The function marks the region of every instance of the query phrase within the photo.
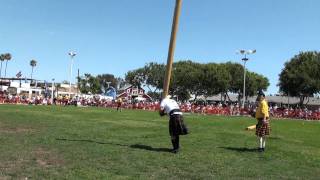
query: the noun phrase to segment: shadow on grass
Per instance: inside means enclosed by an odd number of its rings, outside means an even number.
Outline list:
[[[220,148],[233,151],[242,152],[258,152],[258,149],[257,148],[253,148],[239,147],[218,147]]]
[[[135,144],[128,147],[136,149],[141,149],[150,151],[161,152],[171,152],[171,149],[167,148],[154,148],[150,146],[138,144]]]
[[[280,137],[268,137],[268,139],[279,140],[283,138]]]
[[[100,144],[104,144],[120,146],[129,147],[135,149],[141,149],[150,151],[159,152],[171,152],[171,149],[167,148],[154,148],[150,146],[138,144],[130,145],[121,144],[117,143],[106,142],[102,142],[86,139],[72,139],[60,138],[56,138],[57,141],[63,141],[80,142],[84,142]]]
[[[120,144],[118,143],[104,142],[95,141],[86,139],[72,139],[60,138],[56,138],[56,140],[61,141],[69,141],[82,142],[86,142],[100,144],[107,144],[112,145],[123,146],[127,146],[128,148],[128,145]]]

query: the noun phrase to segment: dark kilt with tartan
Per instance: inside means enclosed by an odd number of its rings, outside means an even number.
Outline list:
[[[266,119],[266,123],[263,123],[263,118],[259,118],[258,121],[257,125],[256,126],[256,134],[258,137],[262,137],[266,135],[270,135],[271,129],[269,121],[269,118]]]
[[[185,124],[184,125],[183,116],[179,114],[172,114],[171,116],[170,114],[169,126],[169,130],[170,136],[172,136],[185,135],[189,133],[187,128]]]

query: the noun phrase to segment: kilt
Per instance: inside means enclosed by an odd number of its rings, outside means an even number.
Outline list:
[[[169,126],[169,132],[170,136],[172,136],[185,135],[189,133],[187,128],[185,124],[184,125],[183,116],[178,114],[172,114],[174,115],[170,115]]]
[[[267,118],[266,123],[263,123],[263,119],[261,117],[260,119],[259,117],[258,122],[256,126],[256,134],[258,137],[262,137],[266,135],[270,135],[271,129],[269,121],[269,118]]]

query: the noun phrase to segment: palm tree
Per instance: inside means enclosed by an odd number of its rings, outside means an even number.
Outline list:
[[[32,67],[31,78],[32,80],[33,70],[36,65],[37,65],[37,61],[35,60],[31,60],[30,63],[31,68]]]
[[[6,77],[7,65],[8,61],[11,60],[12,57],[10,53],[8,53],[4,54],[4,56],[6,61],[5,72],[5,76],[3,77]]]
[[[1,54],[0,57],[1,64],[0,73],[0,77],[1,79],[2,66],[2,64],[5,59],[5,55],[3,54]]]

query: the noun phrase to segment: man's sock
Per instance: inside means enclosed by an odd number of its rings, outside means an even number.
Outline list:
[[[176,144],[175,139],[171,139],[172,145],[174,150],[175,148],[176,145],[174,144]]]
[[[179,149],[179,136],[176,136],[176,145],[175,149]]]
[[[263,137],[262,142],[262,147],[264,150],[266,143],[266,137]]]

